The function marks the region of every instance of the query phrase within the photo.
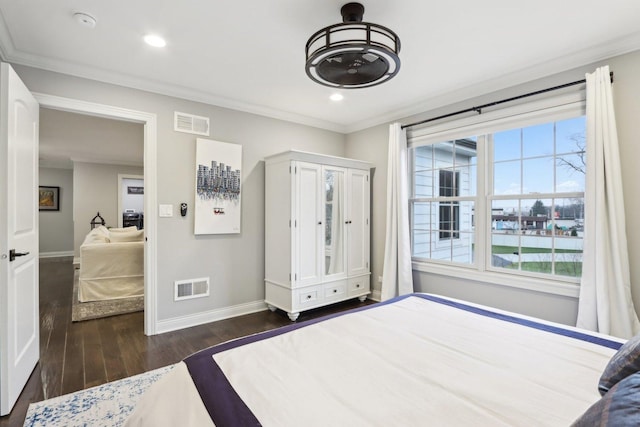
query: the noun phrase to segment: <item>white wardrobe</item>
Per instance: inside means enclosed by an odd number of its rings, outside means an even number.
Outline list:
[[[360,298],[363,302],[370,291],[370,164],[363,161],[296,151],[290,151],[266,157],[265,164],[265,301],[271,310],[279,308],[287,312],[291,320],[295,321],[302,311],[353,298]]]

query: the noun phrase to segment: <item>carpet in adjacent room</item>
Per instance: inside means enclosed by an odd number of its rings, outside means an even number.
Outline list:
[[[79,302],[78,297],[79,270],[75,270],[72,298],[72,321],[75,322],[134,312],[140,311],[144,310],[144,296],[98,301]]]

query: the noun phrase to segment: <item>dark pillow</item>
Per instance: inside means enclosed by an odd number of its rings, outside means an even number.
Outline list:
[[[603,372],[598,385],[598,389],[601,395],[603,395],[616,384],[630,375],[640,371],[640,333],[627,341],[617,352],[611,359]]]
[[[578,419],[572,425],[572,427],[637,427],[640,423],[640,371],[627,377],[616,384],[599,400],[595,403]]]

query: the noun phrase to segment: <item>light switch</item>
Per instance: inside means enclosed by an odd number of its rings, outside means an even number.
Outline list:
[[[173,205],[171,204],[160,204],[159,207],[159,217],[173,217]]]

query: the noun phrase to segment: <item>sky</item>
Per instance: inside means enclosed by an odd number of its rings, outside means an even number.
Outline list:
[[[514,194],[547,193],[558,191],[584,191],[584,174],[574,170],[563,163],[560,159],[575,165],[582,165],[577,153],[581,148],[576,144],[576,139],[584,141],[585,129],[585,116],[576,118],[555,122],[555,139],[554,135],[554,123],[548,123],[524,128],[505,131],[494,134],[494,193],[500,195]],[[555,175],[541,172],[555,166]]]

